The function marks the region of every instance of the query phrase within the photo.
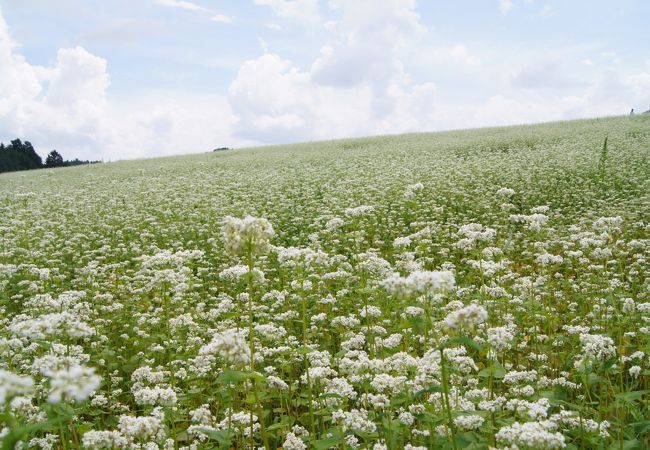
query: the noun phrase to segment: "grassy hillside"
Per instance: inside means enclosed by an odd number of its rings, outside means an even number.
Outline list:
[[[648,448],[648,396],[650,336],[650,114],[513,127],[342,140],[7,174],[0,175],[0,413],[0,435],[9,449],[16,440],[50,439],[55,448],[246,448],[438,448]]]

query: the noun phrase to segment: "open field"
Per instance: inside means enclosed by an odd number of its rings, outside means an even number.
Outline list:
[[[0,175],[0,433],[3,449],[18,448],[110,449],[315,448],[401,449],[406,448],[632,449],[650,448],[650,114],[529,126],[332,141]]]

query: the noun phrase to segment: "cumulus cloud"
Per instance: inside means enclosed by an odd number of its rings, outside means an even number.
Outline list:
[[[209,12],[209,9],[195,3],[189,1],[181,0],[156,0],[157,3],[163,6],[181,9],[189,11],[200,12]]]
[[[105,138],[106,154],[110,157],[124,159],[202,152],[225,146],[236,147],[253,144],[254,142],[233,138],[231,132],[236,119],[230,110],[227,100],[224,96],[212,94],[189,94],[178,92],[152,92],[127,102],[116,102],[112,104],[108,119],[112,126],[111,134]]]
[[[371,92],[367,89],[359,91],[352,89],[326,87],[313,83],[310,73],[299,69],[290,62],[275,54],[267,54],[255,60],[247,61],[240,69],[238,75],[229,88],[229,100],[232,110],[239,118],[235,132],[239,136],[263,142],[272,142],[295,141],[323,138],[335,135],[356,134],[369,124],[360,118],[365,114],[372,99]]]
[[[306,23],[312,23],[319,20],[318,0],[255,0],[255,5],[265,6],[269,7],[279,17],[285,20]]]
[[[542,55],[524,65],[510,77],[511,84],[515,89],[510,95],[515,98],[527,98],[537,104],[556,109],[556,119],[601,115],[620,114],[650,102],[650,70],[632,71],[616,70],[609,67],[599,69],[591,59],[582,59],[571,49]],[[552,109],[548,113],[548,118],[552,120]]]
[[[439,88],[432,82],[416,84],[408,81],[408,76],[398,77],[385,85],[381,92],[372,82],[361,81],[336,84],[324,84],[314,77],[313,71],[301,69],[277,54],[267,54],[257,59],[246,61],[229,89],[229,100],[232,111],[238,118],[233,131],[237,137],[264,142],[289,142],[414,131],[428,131],[539,122],[626,113],[633,106],[650,105],[650,72],[624,76],[611,72],[604,72],[591,79],[569,83],[576,86],[570,90],[564,84],[554,85],[559,80],[552,75],[551,80],[533,80],[545,88],[504,87],[503,92],[465,101],[439,101]]]
[[[238,119],[233,130],[234,136],[262,142],[288,142],[365,135],[502,125],[605,115],[629,111],[629,105],[645,102],[650,92],[647,73],[627,76],[584,68],[576,50],[550,52],[520,64],[520,68],[510,73],[513,62],[506,66],[494,62],[492,53],[480,59],[462,43],[423,47],[421,42],[428,32],[420,21],[415,0],[357,1],[330,0],[329,6],[336,17],[325,24],[328,35],[320,51],[307,66],[301,67],[278,54],[268,53],[243,65],[229,87],[228,98],[231,109]],[[465,73],[485,80],[471,81],[480,86],[481,95],[456,99],[448,94],[441,100],[441,87],[433,81],[414,83],[405,58],[413,55],[418,48],[417,57],[424,56],[431,81],[443,72],[447,83],[453,83],[453,74]],[[463,89],[460,84],[453,89]]]
[[[203,6],[196,3],[184,0],[155,0],[159,5],[183,10],[193,12],[206,14],[211,21],[219,23],[230,23],[233,21],[232,17],[222,14],[218,14],[209,8]]]
[[[338,19],[328,23],[329,39],[308,69],[302,69],[277,54],[268,54],[244,64],[229,89],[229,99],[232,110],[240,119],[235,131],[238,135],[257,140],[290,141],[406,131],[422,129],[429,120],[436,88],[433,83],[413,84],[400,58],[400,51],[426,34],[426,29],[420,22],[415,0],[391,0],[379,3],[368,0],[351,1],[331,0],[329,4]]]
[[[499,0],[499,10],[502,15],[504,15],[508,13],[513,7],[513,0]]]
[[[445,105],[438,110],[442,112],[435,121],[442,129],[506,125],[561,120],[622,114],[627,114],[633,106],[638,111],[650,107],[650,71],[625,75],[608,70],[589,78],[581,79],[581,84],[573,89],[567,89],[563,86],[556,88],[549,87],[542,89],[518,89],[491,96],[484,101],[470,104]]]
[[[218,23],[232,23],[233,19],[230,17],[226,15],[220,14],[215,14],[210,17],[211,20]]]
[[[563,56],[556,54],[551,54],[542,56],[519,70],[511,77],[512,84],[517,87],[529,89],[549,89],[564,90],[568,89],[573,90],[586,86],[587,83],[576,75],[576,71],[569,67],[574,62],[569,62]]]
[[[443,46],[438,46],[428,49],[423,50],[423,53],[429,66],[439,65],[443,64],[448,65],[450,64],[464,66],[473,67],[481,65],[480,58],[468,49],[466,45],[460,44],[455,44],[453,45]]]
[[[231,130],[236,118],[231,112],[226,98],[221,95],[191,95],[175,92],[142,93],[136,98],[110,101],[108,94],[110,83],[107,61],[80,47],[59,49],[52,67],[33,65],[17,52],[6,23],[0,12],[0,140],[6,141],[18,137],[30,140],[43,155],[55,147],[66,157],[77,157],[85,159],[115,159],[207,151],[215,147],[247,144],[251,141],[232,139]]]
[[[29,64],[21,55],[16,53],[5,21],[0,14],[0,124],[0,134],[7,136],[14,135],[27,136],[35,142],[41,139],[55,137],[63,140],[68,139],[78,144],[83,143],[90,144],[96,141],[102,127],[102,119],[106,106],[106,90],[109,84],[109,78],[106,69],[106,61],[91,54],[80,47],[58,50],[54,67],[44,67]]]
[[[146,20],[124,17],[109,19],[103,24],[81,35],[81,40],[97,42],[101,44],[127,44],[132,43],[146,37],[157,36],[163,35],[169,31],[162,21],[154,20]]]
[[[508,14],[515,6],[515,0],[498,0],[498,6],[500,14],[504,16]],[[546,18],[551,17],[554,13],[554,8],[549,4],[547,3],[542,6],[538,8],[536,13],[534,13],[534,16],[540,18]],[[519,0],[517,5],[526,6],[530,11],[530,8],[535,6],[536,4],[535,0]],[[536,3],[539,5],[540,1]]]
[[[341,16],[338,20],[329,22],[328,27],[331,33],[331,43],[321,49],[321,55],[314,63],[311,69],[315,78],[319,83],[331,85],[352,86],[365,82],[377,85],[386,85],[392,78],[403,76],[403,71],[399,53],[409,45],[414,43],[426,33],[426,28],[420,22],[415,0],[388,0],[380,3],[370,0],[359,0],[352,2],[337,0],[330,0],[330,7]]]
[[[41,94],[42,88],[42,82],[48,75],[46,68],[30,65],[19,55],[14,54],[14,45],[9,34],[8,26],[0,14],[0,119],[0,128],[4,130],[15,126],[31,113],[27,103]]]

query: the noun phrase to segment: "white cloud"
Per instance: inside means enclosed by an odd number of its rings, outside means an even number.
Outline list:
[[[400,51],[426,34],[426,28],[420,23],[414,0],[392,0],[378,3],[370,0],[349,2],[331,0],[329,5],[338,15],[338,20],[330,22],[326,28],[330,33],[328,41],[307,71],[276,54],[267,54],[244,64],[229,89],[229,100],[232,110],[240,119],[235,129],[237,136],[268,142],[296,141],[427,129],[432,116],[435,88],[433,83],[413,84],[400,59]]]
[[[504,15],[508,13],[513,7],[513,0],[499,0],[499,10],[502,15]]]
[[[255,60],[247,61],[242,67],[229,89],[229,102],[233,111],[240,118],[234,132],[239,136],[264,142],[300,141],[335,136],[356,135],[369,124],[362,119],[366,114],[372,95],[368,89],[359,90],[321,86],[313,83],[309,72],[302,71],[277,55],[273,54],[266,54]]]
[[[109,78],[106,72],[106,61],[89,53],[81,47],[70,49],[60,49],[57,54],[55,65],[48,68],[29,64],[23,57],[15,52],[6,23],[0,13],[0,124],[0,135],[14,137],[18,136],[32,140],[35,144],[50,139],[69,142],[74,146],[91,144],[97,140],[102,128],[102,119],[106,106],[106,90],[109,84]]]
[[[239,118],[233,131],[238,137],[265,142],[288,142],[365,135],[523,123],[609,114],[624,111],[626,104],[634,100],[630,92],[643,93],[646,78],[607,80],[606,76],[596,77],[575,71],[580,61],[568,50],[534,59],[512,75],[506,65],[490,63],[491,57],[482,62],[463,44],[426,48],[424,53],[413,51],[428,31],[420,22],[414,0],[392,0],[383,2],[330,0],[330,7],[338,16],[324,27],[330,36],[308,68],[301,68],[279,55],[270,53],[245,63],[230,86],[228,98],[231,110]],[[489,80],[485,88],[492,95],[463,102],[447,97],[446,104],[439,99],[440,87],[433,82],[414,83],[403,58],[408,54],[416,58],[423,56],[432,61],[428,67],[432,78],[444,67],[448,76],[463,68]]]
[[[218,23],[232,23],[233,19],[231,17],[221,14],[217,14],[210,17],[211,20]]]
[[[230,132],[237,118],[231,113],[226,97],[218,95],[190,95],[177,92],[150,92],[111,101],[108,94],[110,82],[107,60],[90,53],[82,47],[58,50],[55,63],[50,67],[31,65],[16,50],[11,40],[8,28],[0,12],[0,140],[5,141],[18,137],[31,141],[42,156],[55,147],[65,158],[100,159],[117,159],[207,151],[220,146],[238,146],[252,142],[233,138]]]
[[[511,78],[512,83],[515,87],[529,89],[536,89],[575,90],[588,85],[588,81],[582,79],[576,74],[576,70],[572,67],[576,61],[568,61],[567,56],[560,54],[548,54],[540,57],[527,65],[515,73]]]
[[[554,8],[549,4],[547,3],[542,6],[538,8],[536,12],[531,14],[530,17],[534,17],[542,19],[546,19],[553,16],[555,12]],[[515,6],[515,0],[498,0],[498,6],[500,14],[506,16]],[[526,7],[529,11],[535,4],[535,0],[524,0],[523,2],[520,0],[518,2],[518,6],[522,6]],[[539,2],[536,3],[539,5]]]
[[[114,159],[119,158],[127,159],[141,157],[203,152],[222,146],[235,147],[252,144],[255,142],[232,138],[232,131],[236,118],[231,112],[226,98],[220,95],[190,95],[179,92],[152,92],[133,100],[116,101],[111,106],[108,120],[112,125],[111,133],[105,140],[106,149],[105,154]]]
[[[208,14],[211,21],[219,23],[231,23],[233,19],[229,16],[215,13],[213,10],[193,2],[182,0],[156,0],[157,3],[163,6],[199,13]]]
[[[15,121],[17,116],[26,116],[29,112],[24,110],[24,103],[38,96],[42,90],[41,81],[48,75],[45,68],[29,65],[22,56],[13,53],[14,45],[11,39],[6,23],[0,14],[0,117],[4,126],[0,125],[0,130],[10,125],[10,121]]]
[[[196,12],[210,12],[209,9],[195,3],[189,1],[181,0],[156,0],[157,3],[164,6]]]
[[[98,42],[103,44],[107,43],[113,45],[117,43],[126,44],[134,42],[148,37],[164,35],[169,31],[162,21],[155,20],[139,19],[123,17],[110,19],[89,31],[80,35],[81,40],[88,41]]]
[[[555,12],[555,11],[551,5],[547,4],[543,6],[543,7],[536,15],[537,17],[542,18],[548,18],[553,16]]]
[[[411,44],[415,43],[426,33],[426,29],[420,22],[415,0],[388,0],[381,2],[369,0],[359,0],[352,2],[340,0],[330,0],[330,7],[341,16],[327,26],[330,31],[330,42],[321,49],[321,55],[312,63],[311,72],[316,83],[333,86],[348,87],[366,84],[371,85],[376,96],[384,95],[390,84],[397,82],[407,82],[408,77],[404,70],[400,55],[401,51]]]
[[[449,46],[437,46],[427,50],[426,55],[427,62],[429,65],[436,64],[452,64],[464,66],[479,66],[481,63],[480,59],[463,44],[456,44]]]
[[[320,19],[318,7],[318,0],[255,0],[255,4],[257,5],[270,7],[277,16],[286,20],[307,23],[311,23],[316,22]]]

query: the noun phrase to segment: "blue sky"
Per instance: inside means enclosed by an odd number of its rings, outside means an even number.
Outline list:
[[[650,109],[650,28],[650,2],[639,0],[601,1],[508,0],[442,1],[390,0],[271,0],[230,1],[202,0],[0,0],[0,142],[19,137],[31,140],[42,155],[56,147],[64,156],[108,160],[208,151],[215,147],[283,143],[368,135],[535,122],[628,113],[631,108]]]

